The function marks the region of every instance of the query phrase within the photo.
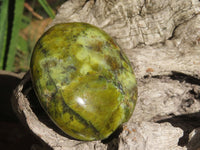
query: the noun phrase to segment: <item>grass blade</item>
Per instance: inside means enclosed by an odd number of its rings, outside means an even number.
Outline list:
[[[42,6],[48,15],[53,19],[55,16],[54,12],[46,1],[47,0],[38,0],[39,2]]]
[[[4,62],[5,57],[6,47],[7,36],[8,20],[8,10],[9,0],[4,0],[3,2],[2,0],[2,5],[0,7],[0,68],[2,71]]]
[[[16,47],[19,34],[19,31],[21,27],[21,22],[23,14],[24,4],[24,0],[17,0],[15,1],[14,14],[14,18],[13,22],[11,38],[9,47],[7,59],[6,66],[6,70],[11,71],[12,71],[14,63],[16,50]]]

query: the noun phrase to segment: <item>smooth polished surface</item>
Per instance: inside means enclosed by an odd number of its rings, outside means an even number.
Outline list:
[[[51,28],[40,38],[35,47],[32,55],[31,64],[31,73],[34,89],[42,106],[56,125],[69,135],[80,140],[99,140],[107,138],[111,134],[123,123],[127,121],[131,116],[135,106],[137,97],[137,91],[136,80],[129,61],[109,35],[97,27],[84,23],[66,23],[64,24],[58,24]]]

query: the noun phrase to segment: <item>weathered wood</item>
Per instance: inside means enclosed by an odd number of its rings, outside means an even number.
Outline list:
[[[48,116],[42,113],[38,114],[33,106],[33,101],[37,101],[35,97],[30,93],[33,93],[30,80],[28,73],[15,91],[13,103],[13,106],[20,119],[29,127],[32,132],[53,149],[73,149],[93,149],[100,150],[107,149],[111,150],[118,149],[122,150],[137,149],[155,150],[153,149],[179,150],[188,149],[193,150],[193,146],[196,148],[200,148],[199,144],[194,143],[200,134],[198,129],[194,129],[200,127],[200,114],[198,113],[200,109],[200,26],[200,2],[196,0],[128,0],[124,1],[120,0],[69,0],[62,5],[56,17],[47,29],[52,26],[58,23],[69,22],[86,22],[100,27],[112,36],[127,55],[133,66],[138,82],[138,101],[135,112],[129,122],[123,126],[123,130],[121,130],[108,140],[104,141],[84,142],[71,139],[64,134],[49,121]]]

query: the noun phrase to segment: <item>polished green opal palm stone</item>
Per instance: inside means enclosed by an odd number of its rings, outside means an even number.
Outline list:
[[[89,141],[105,139],[115,131],[119,126],[130,118],[133,112],[136,103],[137,93],[136,79],[129,61],[117,45],[109,35],[100,29],[87,23],[65,23],[63,24],[57,24],[44,33],[37,43],[32,54],[31,65],[31,75],[34,89],[39,100],[42,106],[54,123],[67,134],[77,139]]]

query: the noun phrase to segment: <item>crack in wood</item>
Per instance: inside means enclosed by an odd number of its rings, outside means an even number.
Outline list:
[[[182,83],[183,82],[191,84],[200,86],[200,77],[197,75],[192,75],[194,76],[186,74],[181,72],[175,71],[171,71],[171,74],[167,75],[152,75],[154,76],[146,75],[145,74],[144,79],[152,77],[151,78],[163,79],[164,78],[170,78],[172,80],[177,80]]]
[[[194,75],[194,76],[183,73],[182,72],[172,71],[172,74],[168,76],[173,80],[177,80],[181,82],[184,82],[200,86],[200,77],[199,79],[198,75]]]

